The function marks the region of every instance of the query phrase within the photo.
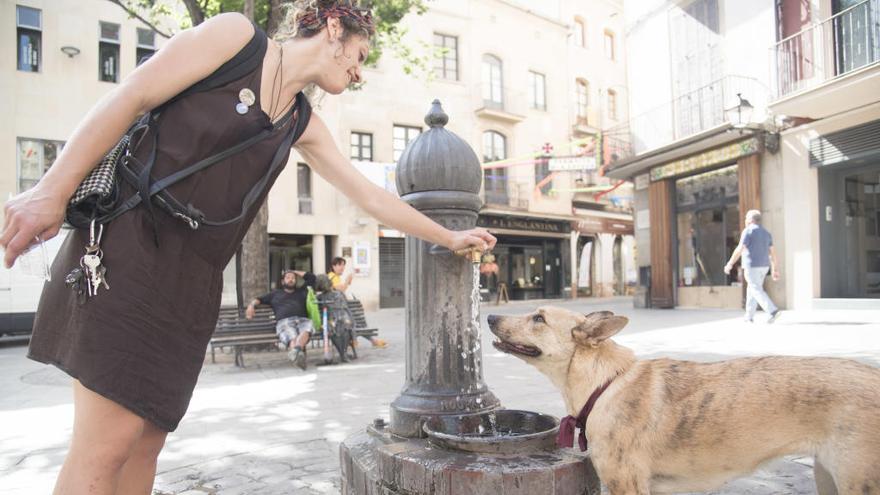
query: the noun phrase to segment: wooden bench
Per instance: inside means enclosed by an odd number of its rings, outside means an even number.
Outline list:
[[[214,334],[209,343],[210,347],[212,363],[216,362],[215,350],[225,348],[232,348],[234,353],[235,365],[244,368],[243,353],[247,348],[256,348],[277,347],[278,339],[275,332],[275,319],[271,308],[257,308],[255,317],[249,321],[243,315],[239,316],[237,308],[223,307],[220,311]]]
[[[378,328],[370,327],[367,323],[365,316],[365,312],[362,303],[357,299],[347,299],[346,303],[353,317],[355,326],[354,331],[356,337],[358,336],[367,338],[377,336],[378,334]]]
[[[214,334],[209,342],[212,363],[216,363],[216,349],[231,348],[234,354],[234,360],[237,367],[245,367],[243,354],[246,350],[253,349],[278,348],[278,340],[275,330],[275,320],[272,308],[264,307],[257,308],[255,316],[251,321],[239,314],[236,307],[222,307],[220,311]],[[368,326],[362,303],[356,299],[346,299],[346,305],[351,313],[354,323],[354,338],[361,337],[370,338],[378,335],[378,328]],[[323,329],[319,328],[312,332],[310,343],[312,348],[323,347]],[[353,357],[357,358],[356,350],[352,348]]]

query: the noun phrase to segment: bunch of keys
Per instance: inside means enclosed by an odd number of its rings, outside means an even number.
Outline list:
[[[111,289],[106,279],[107,268],[102,263],[103,252],[100,247],[100,243],[103,231],[103,225],[99,225],[97,236],[95,234],[95,223],[93,220],[90,226],[90,235],[89,244],[85,247],[86,253],[81,259],[79,268],[74,268],[67,276],[65,281],[68,286],[75,290],[80,294],[84,292],[89,297],[97,295],[98,289],[103,287],[106,290]],[[83,282],[85,282],[85,291],[83,291]]]

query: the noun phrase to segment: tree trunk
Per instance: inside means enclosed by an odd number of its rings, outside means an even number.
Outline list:
[[[283,11],[281,7],[282,1],[280,0],[269,0],[269,11],[266,30],[267,33],[270,37],[274,35],[283,19]]]
[[[270,278],[269,269],[269,238],[267,230],[268,218],[268,207],[264,202],[249,229],[242,242],[241,251],[241,273],[239,274],[241,282],[242,299],[245,304],[268,291]]]
[[[252,21],[254,20],[254,0],[245,0],[243,7],[243,13],[246,17]]]
[[[196,0],[182,0],[190,16],[191,21],[193,26],[196,26],[202,23],[205,19],[205,15],[202,9]]]

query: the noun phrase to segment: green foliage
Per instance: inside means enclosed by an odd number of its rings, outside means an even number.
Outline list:
[[[403,69],[406,74],[430,78],[432,74],[430,63],[432,58],[438,54],[430,44],[420,41],[413,44],[407,43],[405,39],[407,31],[401,24],[402,19],[409,14],[423,15],[427,10],[426,0],[361,0],[360,5],[371,8],[376,22],[376,34],[371,41],[372,47],[365,65],[375,67],[385,50],[389,50],[403,62]],[[119,0],[117,3],[130,12],[139,12],[154,25],[167,25],[169,19],[176,27],[171,33],[193,26],[192,18],[183,6],[183,0]],[[189,7],[198,9],[205,18],[227,12],[243,12],[244,0],[188,0]],[[266,30],[269,23],[271,1],[267,0],[254,0],[254,21]],[[290,4],[292,0],[280,0],[281,5]]]

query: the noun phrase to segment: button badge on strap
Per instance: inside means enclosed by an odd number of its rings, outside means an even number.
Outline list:
[[[242,115],[246,114],[251,106],[255,103],[256,99],[254,92],[248,88],[242,88],[239,93],[239,103],[235,105],[236,112]]]

